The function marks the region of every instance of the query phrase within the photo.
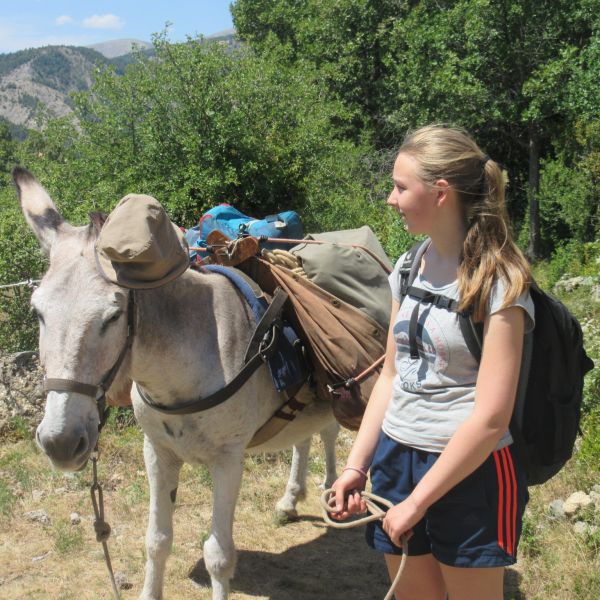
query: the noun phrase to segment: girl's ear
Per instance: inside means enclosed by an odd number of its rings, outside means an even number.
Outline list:
[[[446,203],[449,196],[450,189],[450,185],[448,181],[444,179],[440,179],[435,181],[435,187],[437,192],[437,196],[436,200],[438,205],[441,206]]]

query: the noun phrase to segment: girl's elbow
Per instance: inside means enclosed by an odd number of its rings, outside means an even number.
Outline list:
[[[496,441],[500,440],[505,433],[509,428],[511,415],[504,412],[497,413],[493,412],[479,415],[478,421],[482,429],[485,433],[485,436]]]

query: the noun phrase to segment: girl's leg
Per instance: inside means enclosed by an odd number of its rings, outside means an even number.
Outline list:
[[[503,600],[503,585],[504,567],[482,568],[465,568],[453,567],[438,563],[449,595],[450,600],[471,600],[479,598],[484,598],[487,600]]]
[[[446,596],[446,590],[439,564],[430,553],[424,555],[407,557],[405,568],[395,591],[395,600],[444,600]],[[398,555],[384,554],[391,582],[395,577],[402,557]]]

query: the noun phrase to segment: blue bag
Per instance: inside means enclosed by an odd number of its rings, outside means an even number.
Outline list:
[[[186,239],[191,247],[205,247],[208,234],[214,230],[218,230],[231,239],[235,239],[241,235],[250,235],[256,237],[265,236],[271,238],[287,238],[300,240],[304,237],[303,228],[299,216],[295,211],[286,211],[268,216],[263,219],[255,219],[245,215],[231,205],[224,203],[209,210],[202,216],[198,225],[188,230],[186,234]],[[285,249],[289,248],[289,244],[279,244],[271,242],[264,242],[260,245],[264,248],[271,249],[279,247]]]

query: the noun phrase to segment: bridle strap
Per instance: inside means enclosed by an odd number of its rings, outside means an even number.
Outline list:
[[[98,395],[99,390],[101,390],[100,386],[78,382],[73,380],[54,378],[48,378],[43,380],[43,389],[46,394],[51,391],[62,392],[74,392],[89,396],[95,399]]]

